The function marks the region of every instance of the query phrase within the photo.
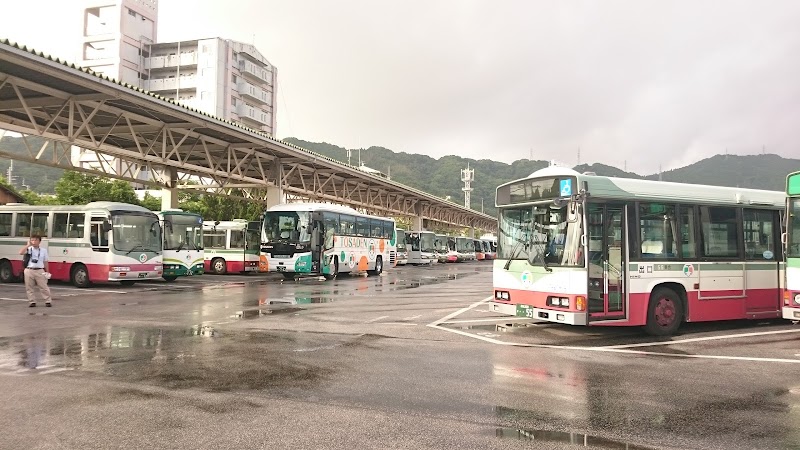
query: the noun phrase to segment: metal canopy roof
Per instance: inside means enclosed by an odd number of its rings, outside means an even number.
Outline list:
[[[210,181],[202,188],[224,195],[241,196],[253,200],[264,200],[266,188],[280,185],[286,194],[318,201],[329,201],[367,210],[378,214],[397,216],[420,216],[436,222],[457,226],[472,226],[487,230],[497,229],[495,218],[390,180],[364,172],[328,157],[275,139],[268,135],[232,122],[217,118],[167,99],[7,41],[0,39],[0,129],[47,139],[47,148],[28,146],[28,155],[21,156],[0,151],[1,156],[75,170],[87,171],[139,182],[138,175],[144,169],[156,176],[165,168],[189,176],[198,176]],[[97,152],[98,156],[109,155],[127,162],[122,169],[102,166],[96,170],[74,167],[71,161],[71,144]],[[176,181],[165,178],[143,183],[158,186],[174,187]]]

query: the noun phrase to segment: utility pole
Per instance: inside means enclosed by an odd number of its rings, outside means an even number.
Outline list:
[[[469,209],[471,200],[470,196],[473,189],[471,186],[471,182],[474,181],[474,169],[469,169],[469,162],[466,169],[461,169],[461,179],[464,183],[462,190],[465,194],[465,207]]]

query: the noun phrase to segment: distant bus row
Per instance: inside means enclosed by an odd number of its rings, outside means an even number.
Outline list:
[[[455,237],[439,234],[428,231],[408,231],[397,229],[397,241],[398,265],[408,264],[419,265],[439,263],[495,259],[497,246],[496,237],[488,235],[477,239],[459,236]]]

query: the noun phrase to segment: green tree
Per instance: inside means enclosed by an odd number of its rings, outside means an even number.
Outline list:
[[[139,204],[138,199],[132,186],[127,182],[120,180],[111,180],[97,176],[83,174],[68,170],[56,184],[55,188],[57,201],[61,204],[71,205],[76,204],[85,204],[94,201],[110,201]]]
[[[52,195],[48,195],[40,194],[36,192],[29,190],[24,190],[19,193],[22,197],[24,202],[31,205],[58,205],[59,203],[56,197]]]
[[[152,196],[148,191],[140,202],[138,203],[142,206],[152,211],[161,211],[161,199],[158,197]]]

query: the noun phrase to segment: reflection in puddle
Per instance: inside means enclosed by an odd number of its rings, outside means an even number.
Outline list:
[[[262,309],[238,311],[234,314],[230,316],[230,318],[237,319],[255,319],[261,317],[293,313],[304,310],[303,308],[295,307],[286,307],[284,308]]]
[[[540,430],[533,430],[510,428],[498,428],[494,431],[497,437],[546,442],[554,442],[574,444],[578,446],[591,447],[607,449],[644,450],[649,450],[657,448],[633,444],[626,442],[608,439],[581,433]]]
[[[472,274],[473,273],[451,273],[437,276],[424,277],[416,279],[405,280],[399,279],[389,282],[388,284],[393,286],[388,289],[390,291],[410,289],[417,288],[423,286],[433,285],[459,279]]]
[[[330,369],[322,369],[314,359],[301,357],[297,350],[339,344],[339,338],[314,334],[278,334],[243,332],[220,332],[210,326],[202,324],[185,329],[107,327],[102,332],[54,336],[49,334],[12,339],[0,339],[0,372],[20,375],[59,372],[70,374],[82,373],[108,376],[132,383],[146,383],[177,389],[196,388],[217,391],[264,389],[279,387],[312,387],[323,378]]]

